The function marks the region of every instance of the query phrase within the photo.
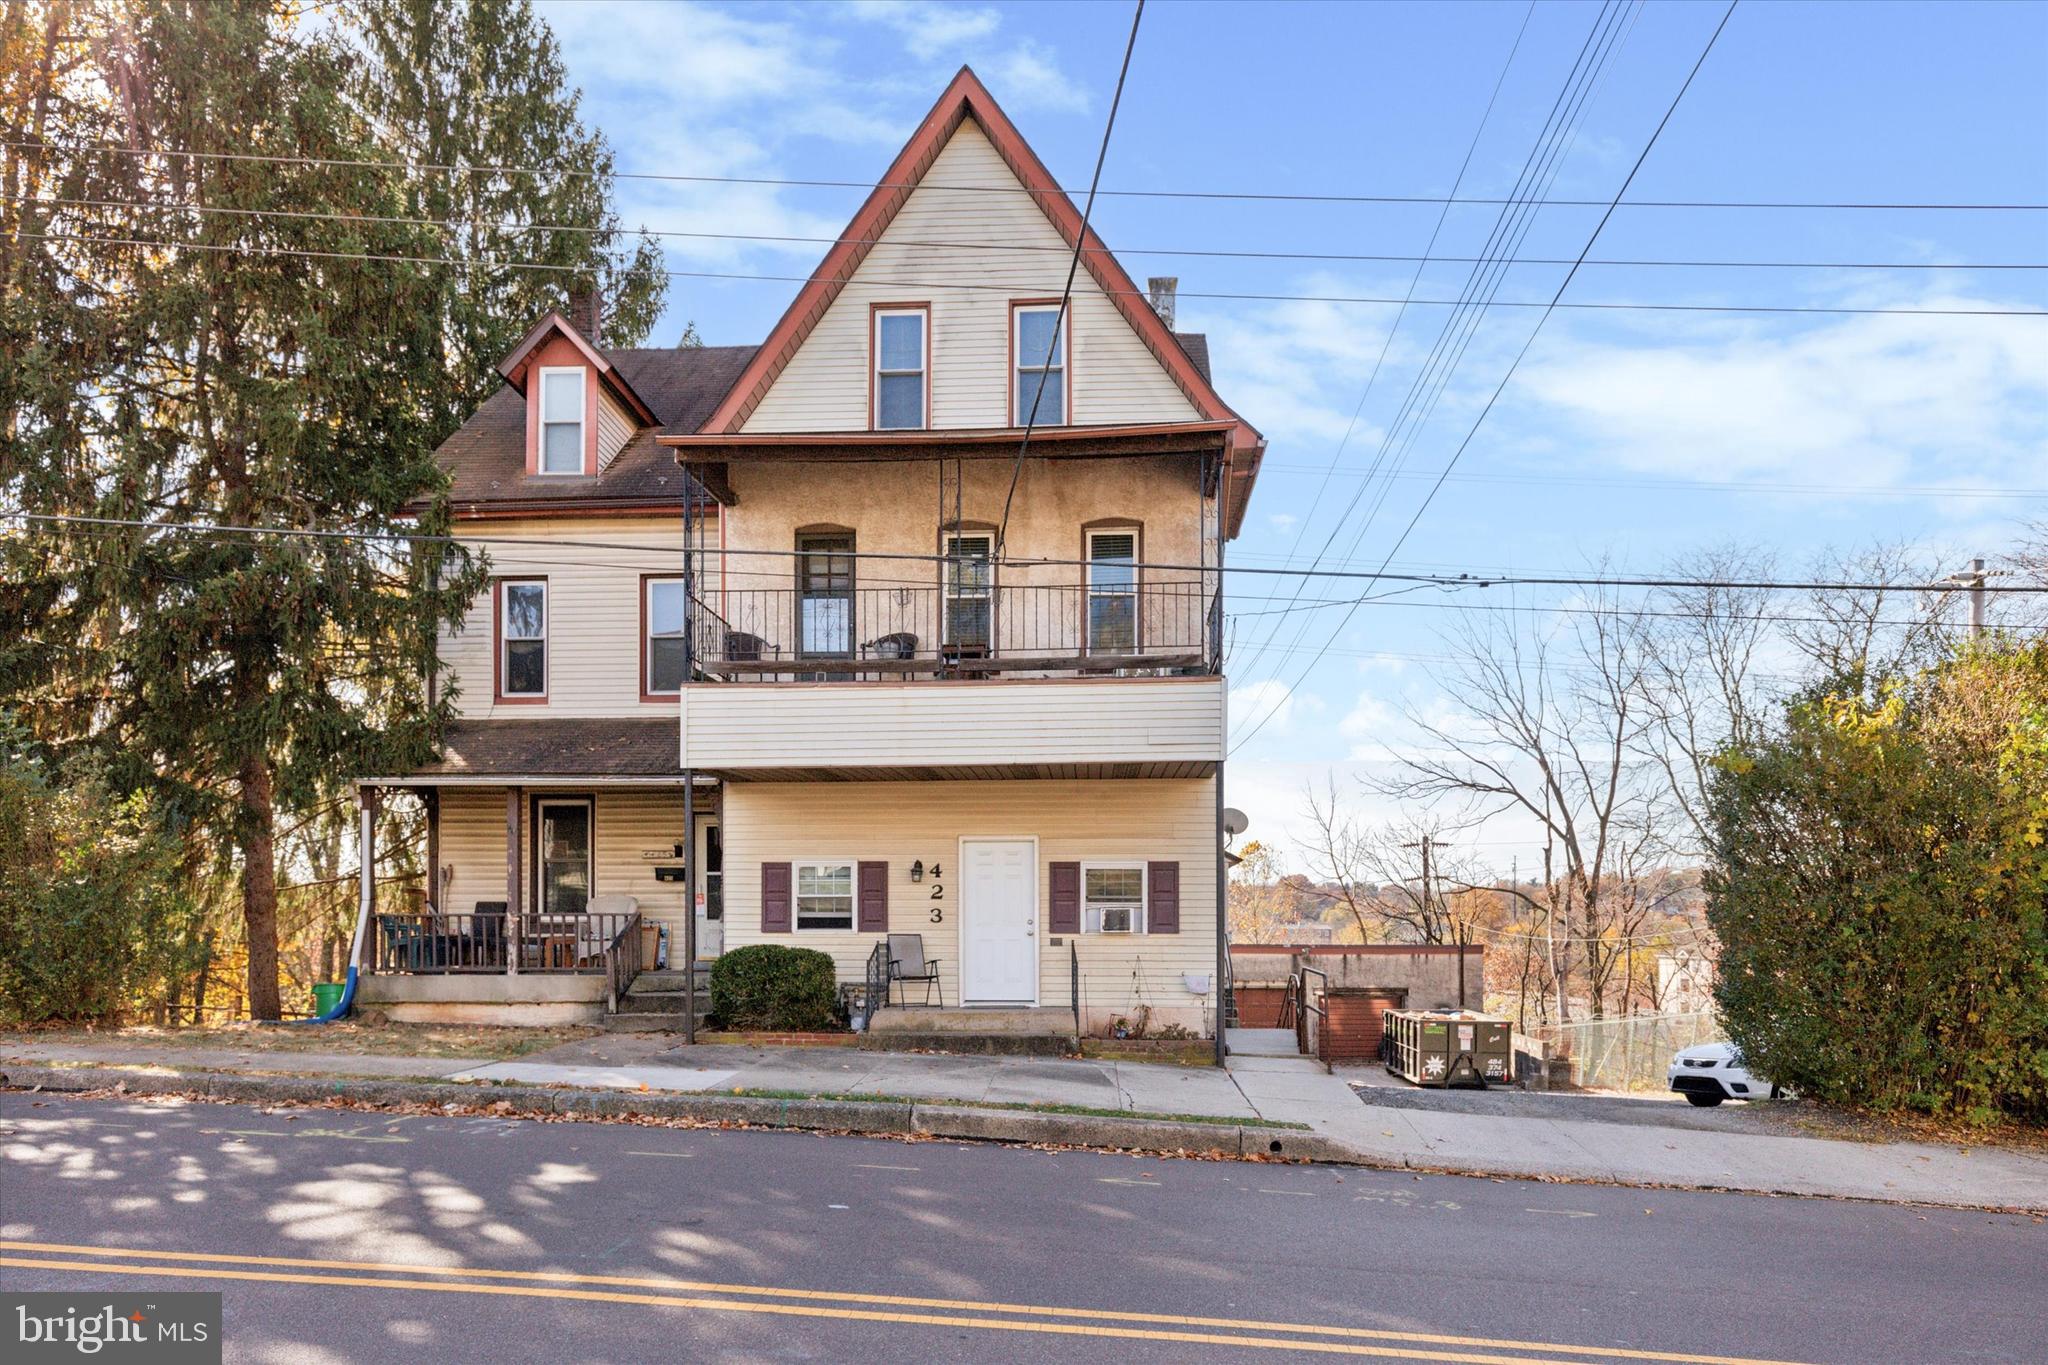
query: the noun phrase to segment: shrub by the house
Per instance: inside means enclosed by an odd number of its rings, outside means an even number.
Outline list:
[[[1722,756],[1712,792],[1713,858],[1707,877],[1711,925],[1722,943],[1717,998],[1727,1031],[1756,1070],[1811,1097],[1882,1109],[1909,1109],[1986,1122],[1999,1118],[2048,1119],[2048,645],[1973,650],[1869,699],[1850,691],[1800,700],[1771,739]]]
[[[712,1014],[725,1028],[784,1032],[825,1030],[835,1027],[836,973],[832,957],[817,950],[760,943],[726,952],[713,963],[710,980]]]

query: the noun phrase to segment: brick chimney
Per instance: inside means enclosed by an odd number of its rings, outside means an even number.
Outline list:
[[[1148,302],[1170,331],[1174,326],[1178,277],[1150,277],[1147,284]]]
[[[602,347],[602,292],[594,285],[572,287],[567,300],[566,319],[592,347]]]

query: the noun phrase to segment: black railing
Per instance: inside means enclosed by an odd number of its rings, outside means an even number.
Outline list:
[[[827,680],[844,678],[972,677],[1011,673],[1212,673],[1220,661],[1221,608],[1213,584],[1192,578],[1113,587],[1009,585],[960,590],[904,586],[861,587],[829,594],[789,588],[726,588],[693,602],[692,642],[698,676],[713,679]]]

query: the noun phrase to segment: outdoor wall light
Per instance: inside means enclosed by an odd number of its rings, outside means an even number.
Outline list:
[[[909,869],[910,880],[914,883],[921,882],[924,872],[924,867],[921,860],[915,860]]]

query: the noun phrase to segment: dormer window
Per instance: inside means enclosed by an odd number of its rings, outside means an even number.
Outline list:
[[[928,311],[925,305],[876,307],[873,311],[873,334],[870,342],[873,360],[871,424],[875,430],[924,429],[928,424]]]
[[[1012,426],[1064,426],[1069,420],[1066,375],[1066,341],[1061,309],[1057,301],[1049,303],[1013,303],[1011,347],[1014,363]]]
[[[540,370],[540,427],[539,473],[546,475],[582,475],[585,469],[586,378],[582,367],[547,367]]]

